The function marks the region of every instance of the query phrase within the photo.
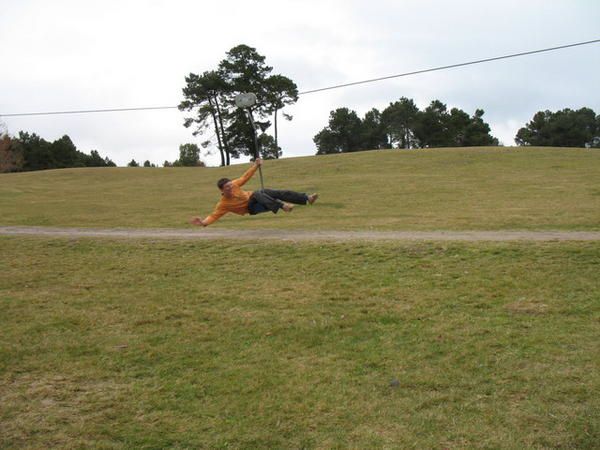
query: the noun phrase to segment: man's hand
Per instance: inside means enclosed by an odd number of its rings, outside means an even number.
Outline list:
[[[202,226],[206,227],[207,226],[204,222],[200,217],[193,217],[190,221],[191,224],[195,225]]]
[[[264,161],[260,158],[257,158],[255,161],[255,165],[259,167],[262,166],[263,162]]]

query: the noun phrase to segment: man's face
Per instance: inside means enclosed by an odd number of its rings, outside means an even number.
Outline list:
[[[229,197],[230,197],[232,193],[233,185],[232,181],[230,181],[223,185],[223,186],[221,189],[222,192],[224,196]]]

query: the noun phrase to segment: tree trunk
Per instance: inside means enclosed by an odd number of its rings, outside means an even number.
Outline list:
[[[274,135],[276,151],[276,158],[279,158],[279,154],[278,137],[277,118],[277,115],[278,109],[275,109],[274,114]]]
[[[225,154],[223,150],[220,133],[219,134],[219,129],[216,116],[213,112],[212,114],[217,138],[218,142],[218,146],[220,154],[221,160],[221,167],[225,166]]]
[[[225,166],[225,158],[219,127],[216,114],[212,110],[211,114],[213,118],[215,129],[216,134],[218,143],[218,147],[220,152],[221,160],[221,167]],[[213,102],[211,97],[209,97],[209,103],[212,107],[213,106]]]
[[[229,166],[230,164],[230,153],[225,134],[225,132],[223,124],[221,111],[218,100],[215,98],[214,100],[216,105],[218,117],[221,129],[223,143],[226,156],[226,165]]]

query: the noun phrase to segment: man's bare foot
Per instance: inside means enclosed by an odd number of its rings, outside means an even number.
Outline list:
[[[285,202],[281,208],[286,212],[291,212],[293,210],[294,206],[293,204],[286,203]]]
[[[318,199],[319,195],[318,193],[314,193],[308,196],[308,202],[310,205],[314,204],[314,202]]]

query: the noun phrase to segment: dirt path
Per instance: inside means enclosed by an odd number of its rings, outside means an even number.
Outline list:
[[[187,240],[202,239],[225,240],[249,240],[306,241],[376,241],[387,240],[426,241],[600,241],[600,231],[314,231],[292,230],[231,230],[215,228],[175,229],[121,229],[115,228],[103,229],[13,226],[0,226],[0,235],[24,235],[77,238],[82,237],[138,239],[182,239]]]

